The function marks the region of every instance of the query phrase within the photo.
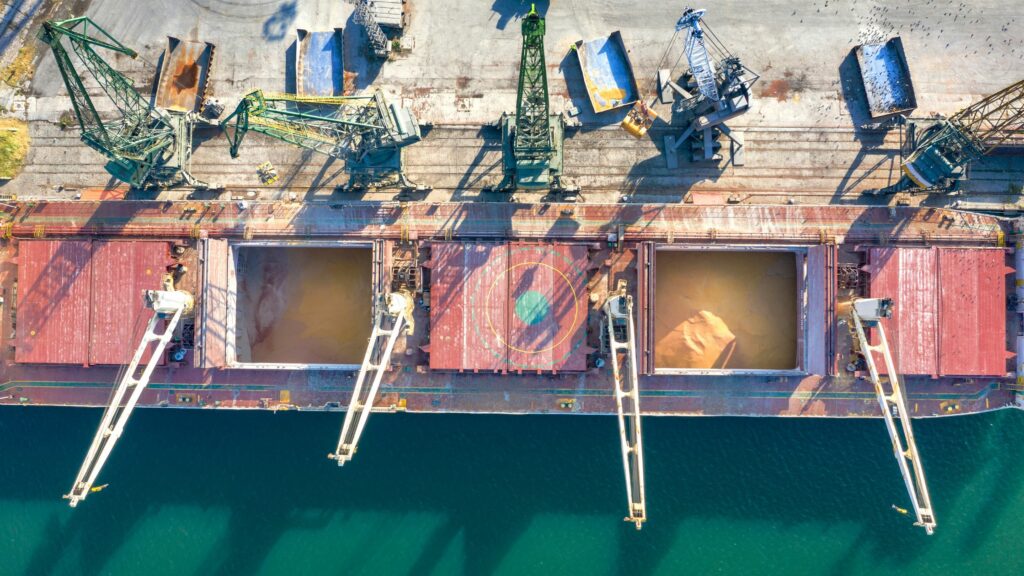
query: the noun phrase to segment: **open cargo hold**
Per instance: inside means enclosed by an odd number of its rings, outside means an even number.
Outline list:
[[[766,375],[835,374],[835,246],[771,246],[641,244],[638,254],[638,355],[641,374],[749,374]]]
[[[856,48],[856,56],[867,98],[869,110],[872,118],[877,119],[896,114],[913,111],[917,106],[915,93],[902,42],[898,36],[882,44],[862,44]]]
[[[575,51],[580,64],[586,89],[594,111],[598,113],[634,104],[638,98],[639,91],[628,54],[619,31],[615,31],[608,36],[586,41],[576,41]]]
[[[659,368],[692,369],[792,370],[797,368],[797,268],[795,255],[791,252],[662,251],[657,254],[655,336],[655,366]]]
[[[335,96],[343,94],[344,70],[343,47],[343,31],[340,27],[329,31],[308,31],[304,29],[297,29],[295,71],[297,95],[305,96]]]
[[[213,61],[214,45],[206,42],[180,40],[173,37],[168,37],[166,50],[163,57],[156,97],[156,105],[161,108],[181,112],[201,112],[206,96],[206,90]]]
[[[240,245],[233,246],[233,276],[229,271],[229,288],[228,317],[235,329],[234,337],[228,340],[228,363],[253,368],[295,368],[325,366],[358,366],[363,357],[370,334],[373,299],[372,248],[368,245]]]

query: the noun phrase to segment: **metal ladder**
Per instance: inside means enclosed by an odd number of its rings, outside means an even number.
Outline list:
[[[927,534],[932,535],[936,525],[923,468],[914,437],[904,392],[900,383],[884,330],[880,320],[891,317],[891,299],[855,299],[851,316],[862,353],[868,368],[892,443],[894,452],[912,502],[917,519],[915,525],[924,528]],[[874,351],[882,353],[887,371],[887,378],[881,379],[873,355]],[[865,325],[878,330],[880,345],[870,346],[865,330]],[[899,418],[903,436],[902,439],[895,425],[893,411]],[[887,382],[890,390],[884,389]]]
[[[624,520],[634,523],[638,531],[647,519],[644,480],[644,473],[636,349],[632,296],[627,295],[625,281],[620,281],[617,290],[604,302],[604,312],[606,316],[611,361],[615,385],[615,393],[628,503],[629,514]],[[628,365],[620,368],[620,361]]]
[[[388,293],[384,298],[383,305],[378,307],[374,326],[345,417],[335,452],[328,455],[330,459],[336,460],[339,466],[352,459],[357,449],[357,444],[370,413],[384,374],[387,369],[397,338],[404,328],[411,333],[413,328],[411,313],[413,300],[411,294],[403,291]],[[372,372],[372,382],[366,387],[367,378]]]
[[[377,22],[373,14],[372,7],[372,0],[358,0],[354,16],[355,22],[363,26],[366,32],[375,55],[380,58],[387,58],[391,49],[390,42]]]
[[[91,445],[70,492],[64,496],[73,508],[88,496],[98,475],[123,431],[128,419],[140,398],[176,327],[184,313],[192,308],[192,297],[188,293],[172,290],[146,291],[146,306],[154,311],[143,336],[130,363],[120,378]],[[141,372],[139,366],[149,345],[155,342],[156,346]],[[167,322],[162,333],[156,333],[157,324],[166,317]],[[126,403],[121,405],[130,388],[131,392]]]

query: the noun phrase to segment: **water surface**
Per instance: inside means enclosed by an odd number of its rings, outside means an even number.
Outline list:
[[[356,460],[340,469],[324,457],[335,444],[342,415],[151,409],[137,411],[101,478],[111,486],[71,510],[60,498],[72,480],[101,414],[97,409],[10,407],[0,410],[0,574],[226,575],[231,574],[866,574],[1024,574],[1020,543],[1024,514],[1024,414],[1016,411],[917,422],[916,428],[940,524],[931,538],[890,506],[909,506],[882,422],[862,420],[708,419],[647,418],[644,429],[650,521],[641,533],[622,521],[626,508],[615,420],[609,417],[556,416],[372,415]]]

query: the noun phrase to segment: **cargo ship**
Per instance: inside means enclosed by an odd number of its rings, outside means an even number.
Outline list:
[[[413,330],[398,337],[375,404],[382,409],[439,412],[524,413],[615,413],[603,304],[623,280],[634,303],[636,354],[643,414],[879,417],[875,393],[839,304],[857,298],[892,298],[895,307],[887,333],[916,416],[971,413],[1014,404],[1018,315],[1006,306],[1018,276],[1010,222],[974,213],[915,208],[856,207],[447,204],[251,204],[243,210],[233,203],[79,202],[20,203],[9,212],[1,282],[5,300],[4,403],[104,406],[119,369],[137,346],[146,312],[142,291],[159,289],[168,270],[184,269],[176,285],[196,296],[195,313],[184,321],[173,344],[185,352],[179,360],[164,359],[140,400],[141,405],[284,409],[345,409],[384,295],[403,288],[415,298]],[[697,341],[709,321],[719,327],[729,342]]]

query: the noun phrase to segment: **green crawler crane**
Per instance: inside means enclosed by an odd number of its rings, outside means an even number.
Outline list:
[[[549,99],[544,50],[545,20],[536,12],[535,5],[522,21],[523,43],[515,114],[504,113],[500,119],[503,159],[503,179],[497,187],[497,191],[532,190],[562,191],[563,142],[565,127],[562,116],[549,114]]]
[[[153,107],[134,87],[129,79],[115,70],[96,52],[97,48],[137,58],[137,53],[119,42],[88,17],[79,17],[66,20],[44,22],[39,38],[51,48],[71,100],[84,143],[107,157],[106,170],[114,177],[135,187],[185,185],[207,187],[189,175],[188,164],[192,149],[191,140],[193,119],[187,116],[173,117],[165,111]],[[66,45],[77,55],[78,59],[112,104],[115,112],[106,119],[101,117],[71,56]]]

